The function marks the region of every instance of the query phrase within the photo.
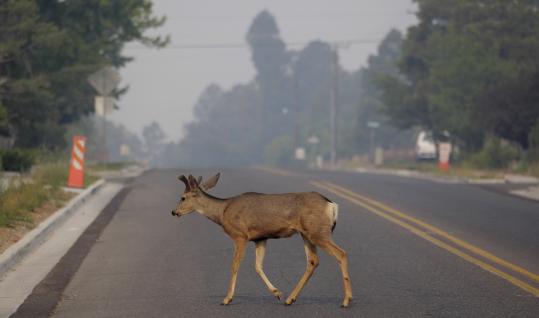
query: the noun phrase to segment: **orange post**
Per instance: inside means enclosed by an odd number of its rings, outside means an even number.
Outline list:
[[[86,137],[82,136],[73,136],[73,143],[69,174],[68,183],[68,187],[80,188],[84,188],[84,158]]]
[[[450,166],[449,162],[439,162],[438,167],[440,170],[445,172],[449,171],[450,167]]]
[[[440,170],[445,172],[449,171],[450,167],[450,160],[452,149],[452,144],[447,142],[443,142],[438,144],[438,153],[439,161],[438,166]]]

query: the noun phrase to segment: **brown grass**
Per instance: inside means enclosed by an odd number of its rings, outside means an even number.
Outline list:
[[[55,199],[46,202],[27,215],[28,219],[16,222],[9,227],[0,227],[0,253],[3,253],[7,248],[21,239],[24,235],[30,231],[36,226],[46,219],[64,205],[68,201],[77,194],[61,191]]]

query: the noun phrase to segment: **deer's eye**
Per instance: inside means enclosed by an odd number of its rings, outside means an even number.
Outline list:
[[[183,197],[182,196],[181,201],[185,201],[185,197]]]

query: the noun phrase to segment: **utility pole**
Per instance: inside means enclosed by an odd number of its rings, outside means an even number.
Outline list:
[[[294,74],[293,79],[293,83],[294,107],[294,149],[298,148],[300,145],[300,136],[299,125],[300,119],[299,121],[300,112],[299,105],[298,78],[296,74]]]
[[[332,50],[333,54],[331,66],[331,78],[330,101],[330,162],[331,168],[335,168],[337,160],[337,126],[338,104],[338,77],[339,69],[338,65],[339,61],[339,56],[338,52],[339,46],[335,42],[332,46]]]

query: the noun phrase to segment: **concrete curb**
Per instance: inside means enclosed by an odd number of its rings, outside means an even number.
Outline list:
[[[442,183],[455,183],[459,184],[466,183],[469,181],[464,178],[453,176],[441,176],[422,172],[410,170],[402,169],[379,169],[359,168],[349,170],[341,170],[344,171],[349,171],[357,173],[368,173],[382,175],[391,175],[409,178],[413,178],[423,180],[427,180]]]
[[[32,230],[25,235],[17,242],[4,251],[0,256],[0,278],[26,255],[33,250],[43,242],[49,233],[50,233],[63,223],[66,219],[90,197],[98,192],[107,181],[101,179],[93,184],[68,202],[66,206],[58,210]]]
[[[453,176],[443,176],[424,172],[402,169],[381,169],[359,168],[354,169],[342,170],[339,171],[349,171],[359,173],[367,173],[385,175],[392,175],[433,181],[441,183],[469,184],[480,185],[505,184],[511,184],[534,185],[539,183],[538,179],[534,177],[528,176],[513,175],[509,174],[501,178],[490,178],[478,179]]]
[[[534,186],[536,187],[529,187],[525,189],[520,190],[516,190],[510,191],[511,194],[519,196],[530,200],[539,201],[539,186]]]

